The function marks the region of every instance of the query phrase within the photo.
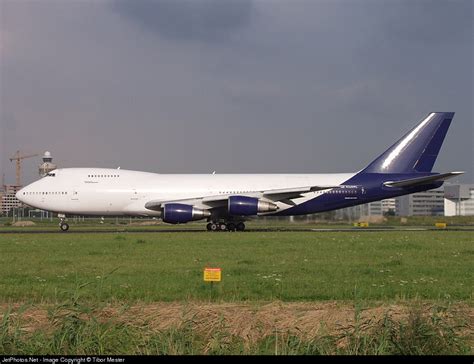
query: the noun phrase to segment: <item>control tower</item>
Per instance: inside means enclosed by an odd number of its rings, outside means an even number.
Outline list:
[[[53,163],[52,162],[52,158],[53,160],[51,153],[48,151],[46,151],[43,156],[42,158],[43,162],[39,167],[39,174],[42,178],[43,177],[48,173],[56,169],[57,165]]]

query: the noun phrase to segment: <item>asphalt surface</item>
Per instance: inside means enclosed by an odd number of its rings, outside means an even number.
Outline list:
[[[470,227],[450,227],[445,229],[432,227],[377,227],[375,228],[247,228],[244,233],[247,232],[368,232],[399,231],[470,231],[474,232],[474,228]],[[0,230],[0,235],[5,234],[49,234],[53,233],[64,234],[86,234],[109,233],[230,233],[226,231],[209,232],[204,228],[189,229],[191,228],[183,229],[176,228],[172,229],[129,229],[125,230],[115,229],[75,229],[72,227],[66,232],[62,232],[59,228],[55,229],[41,230]]]

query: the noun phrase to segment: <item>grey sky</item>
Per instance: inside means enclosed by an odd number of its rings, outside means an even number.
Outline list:
[[[438,1],[352,0],[339,1],[267,0],[232,0],[100,1],[0,0],[0,142],[0,167],[9,183],[14,181],[14,165],[7,160],[19,148],[26,153],[50,150],[61,167],[98,166],[175,173],[249,173],[298,172],[302,173],[349,172],[363,168],[430,111],[455,111],[456,115],[435,167],[435,171],[467,170],[461,181],[473,182],[473,6],[471,0]],[[24,161],[24,181],[37,179],[38,158]]]

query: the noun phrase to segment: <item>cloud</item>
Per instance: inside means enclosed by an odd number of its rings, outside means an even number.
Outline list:
[[[5,150],[5,141],[4,139],[5,137],[3,125],[3,120],[4,119],[0,118],[0,173],[3,173],[4,169],[3,168],[3,162],[6,157]]]
[[[465,41],[472,38],[472,1],[468,0],[444,1],[421,1],[403,0],[390,3],[383,3],[383,8],[375,8],[378,15],[386,14],[385,21],[382,28],[386,29],[384,33],[388,40],[395,41],[402,41],[426,46],[429,43],[439,46],[443,44],[454,42]]]
[[[457,168],[469,171],[462,179],[472,181],[472,147],[472,21],[466,24],[466,3],[472,9],[472,2],[453,1],[447,6],[430,1],[415,2],[362,0],[358,1],[179,0],[167,1],[120,0],[67,2],[55,1],[0,1],[3,12],[0,32],[8,31],[8,52],[4,52],[1,66],[3,95],[0,106],[0,128],[3,133],[3,166],[9,179],[14,180],[14,165],[5,157],[20,149],[26,152],[50,150],[59,166],[109,166],[169,173],[234,172],[339,172],[362,168],[430,111],[456,111],[456,116],[436,166],[437,172]],[[37,170],[24,168],[24,181],[37,179]]]
[[[148,0],[116,0],[111,4],[118,12],[146,29],[171,40],[194,41],[214,42],[228,39],[234,31],[246,26],[250,21],[253,11],[253,5],[251,0],[230,1],[216,0],[162,0],[158,1]]]

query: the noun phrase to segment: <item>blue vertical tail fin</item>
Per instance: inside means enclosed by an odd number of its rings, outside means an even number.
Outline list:
[[[451,122],[454,116],[454,112],[434,112],[431,113],[393,145],[361,171],[361,173],[406,173],[431,172]]]

